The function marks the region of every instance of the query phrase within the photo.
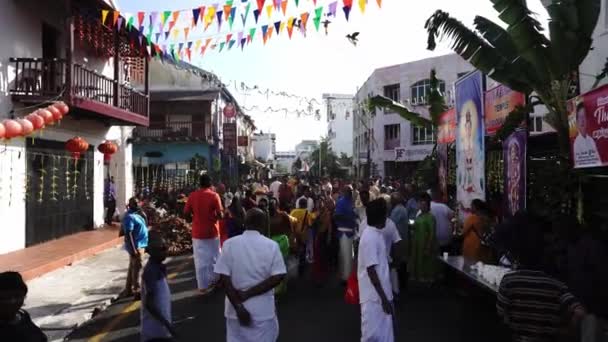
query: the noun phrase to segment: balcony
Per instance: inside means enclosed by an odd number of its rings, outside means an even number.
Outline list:
[[[173,121],[169,122],[161,121],[151,121],[149,127],[137,127],[133,132],[134,141],[146,141],[169,142],[211,142],[212,140],[211,133],[207,134],[207,130],[204,121]]]
[[[70,69],[65,59],[11,58],[10,64],[15,73],[15,81],[10,87],[10,93],[14,100],[28,104],[36,104],[48,101],[61,99],[65,101],[75,110],[76,115],[92,116],[97,118],[101,115],[112,124],[121,125],[149,125],[149,96],[127,85],[89,69],[83,65],[72,63]]]

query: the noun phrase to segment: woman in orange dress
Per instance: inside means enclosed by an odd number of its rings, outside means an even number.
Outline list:
[[[462,254],[465,258],[476,261],[480,261],[487,263],[491,261],[491,251],[487,247],[482,245],[481,238],[489,230],[491,222],[491,218],[488,210],[484,202],[478,199],[474,199],[471,204],[471,213],[465,220],[462,233],[464,239],[463,243]]]

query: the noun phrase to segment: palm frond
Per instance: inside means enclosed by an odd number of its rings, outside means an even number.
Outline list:
[[[430,76],[430,92],[428,100],[429,106],[429,111],[432,121],[435,126],[439,126],[439,121],[441,114],[445,112],[448,108],[446,104],[443,96],[440,91],[439,85],[439,81],[436,76],[436,70],[432,68]]]
[[[487,42],[479,35],[467,27],[460,21],[450,16],[449,13],[438,10],[426,21],[425,27],[428,34],[428,49],[433,50],[436,46],[436,39],[446,37],[452,39],[452,49],[475,67],[495,80],[508,86],[512,89],[526,93],[532,92],[528,80],[517,79],[522,75],[523,70],[516,68],[521,61],[515,62],[510,61],[506,58],[494,47]]]
[[[552,52],[556,59],[557,75],[562,77],[566,76],[577,68],[587,56],[591,48],[593,32],[597,24],[599,18],[601,7],[601,0],[554,0],[552,4],[546,7],[550,17],[549,27],[552,45]]]
[[[508,25],[507,31],[516,47],[518,54],[531,64],[537,70],[540,77],[545,79],[543,81],[549,81],[550,70],[547,61],[551,60],[551,54],[549,50],[551,43],[548,39],[542,32],[543,28],[539,21],[534,18],[532,13],[528,8],[525,0],[491,0],[496,10],[499,14],[499,18]]]
[[[425,125],[432,124],[431,120],[425,118],[421,116],[417,113],[411,111],[407,108],[401,104],[394,101],[389,98],[382,96],[378,95],[373,97],[369,99],[370,106],[385,108],[392,110],[398,114],[405,119],[416,125]]]
[[[482,16],[476,16],[474,20],[474,25],[476,29],[486,41],[490,43],[494,47],[508,60],[513,61],[518,57],[516,45],[512,40],[508,33],[505,29],[488,19]]]

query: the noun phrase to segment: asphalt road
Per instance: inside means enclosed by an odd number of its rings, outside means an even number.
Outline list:
[[[486,292],[470,287],[464,282],[457,281],[447,287],[432,289],[410,288],[407,293],[396,305],[397,341],[461,341],[465,342],[507,340],[494,312],[494,300]],[[345,304],[343,297],[344,290],[334,281],[319,289],[305,280],[292,280],[288,286],[288,293],[279,299],[277,306],[280,328],[279,341],[301,342],[358,341],[360,336],[359,306]],[[168,263],[172,298],[173,320],[180,335],[177,341],[225,341],[225,324],[223,316],[223,293],[218,293],[202,298],[196,291],[191,257],[180,257]],[[75,331],[68,337],[68,341],[114,341],[118,342],[139,341],[139,302],[119,301],[97,315],[92,320]]]

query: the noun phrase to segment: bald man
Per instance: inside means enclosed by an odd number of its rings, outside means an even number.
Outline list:
[[[247,212],[245,222],[245,230],[243,234],[229,239],[224,243],[221,254],[215,266],[215,271],[220,277],[220,283],[226,292],[225,310],[227,337],[227,342],[273,342],[277,340],[279,332],[279,327],[275,309],[274,288],[278,286],[286,275],[286,268],[278,244],[262,235],[267,229],[267,214],[256,207]]]

